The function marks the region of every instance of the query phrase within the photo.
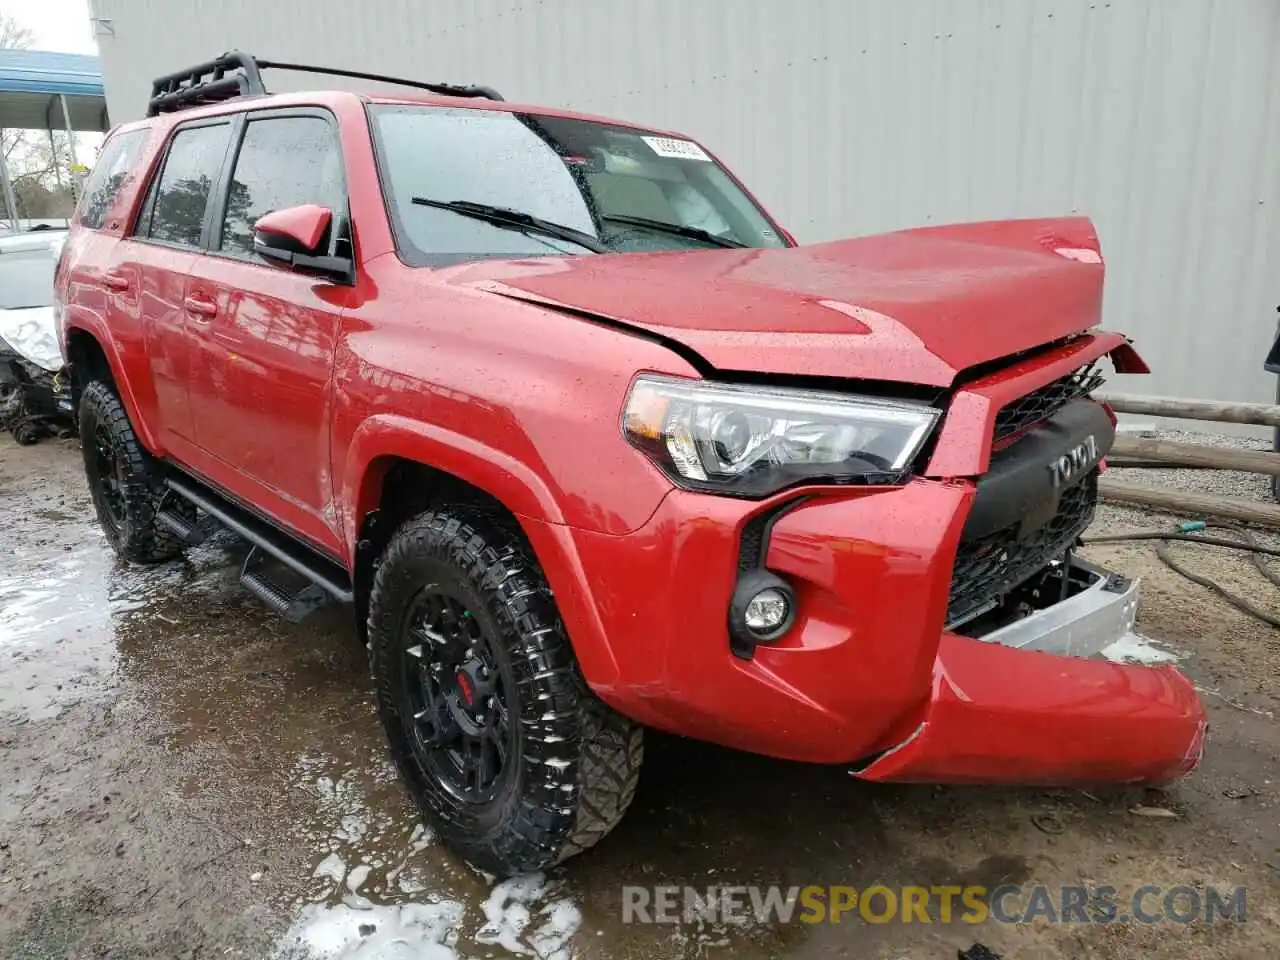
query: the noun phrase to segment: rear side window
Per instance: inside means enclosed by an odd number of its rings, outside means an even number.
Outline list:
[[[80,225],[93,229],[101,229],[105,222],[108,211],[123,186],[133,177],[132,165],[149,131],[145,129],[137,129],[117,134],[110,138],[103,147],[97,162],[83,190],[77,221]]]
[[[199,247],[209,195],[223,161],[230,134],[230,123],[178,129],[172,140],[159,177],[154,184],[135,233],[165,243],[194,247]]]
[[[336,218],[345,215],[345,191],[339,144],[331,124],[319,116],[285,116],[252,120],[247,125],[232,175],[222,227],[220,250],[239,256],[253,256],[253,223],[267,213],[303,204],[315,204],[330,209]]]

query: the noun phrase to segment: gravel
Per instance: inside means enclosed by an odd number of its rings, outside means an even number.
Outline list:
[[[1126,468],[1112,468],[1107,471],[1107,476],[1127,481],[1191,492],[1238,497],[1269,503],[1277,502],[1272,493],[1270,477],[1254,473],[1217,470]],[[1166,441],[1206,445],[1243,450],[1268,451],[1273,447],[1267,439],[1231,436],[1176,430],[1143,431],[1139,436],[1156,438]]]

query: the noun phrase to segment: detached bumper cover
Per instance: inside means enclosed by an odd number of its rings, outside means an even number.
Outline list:
[[[1205,715],[1190,682],[1173,667],[1156,668],[1064,657],[947,635],[942,640],[935,666],[932,699],[923,721],[913,734],[857,773],[864,779],[879,781],[997,783],[1064,785],[1099,783],[1164,783],[1191,772],[1201,756],[1206,726]]]
[[[1139,583],[1076,561],[1076,576],[1093,583],[1070,598],[977,639],[944,634],[935,663],[931,703],[920,726],[900,744],[884,753],[858,774],[866,779],[899,781],[1067,784],[1106,782],[1156,783],[1170,781],[1188,773],[1200,759],[1206,727],[1204,713],[1190,682],[1176,669],[1117,664],[1091,658],[1132,630],[1138,605]]]

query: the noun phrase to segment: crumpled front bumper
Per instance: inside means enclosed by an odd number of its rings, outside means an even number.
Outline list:
[[[750,661],[732,655],[726,621],[750,517],[775,506],[673,491],[646,525],[629,535],[612,536],[550,525],[527,525],[540,557],[565,546],[575,562],[546,567],[590,687],[622,714],[659,729],[783,759],[858,766],[859,775],[874,780],[1053,784],[1165,782],[1193,767],[1204,741],[1204,712],[1189,681],[1175,668],[1113,663],[1091,656],[1131,627],[1137,600],[1135,585],[1088,590],[981,641],[944,630],[952,568],[974,487],[968,482],[916,479],[898,488],[796,491],[769,529],[763,564],[794,586],[799,605],[794,625],[780,641],[759,645]]]
[[[1113,663],[1093,657],[1132,630],[1138,602],[1138,583],[1080,564],[1094,580],[1091,586],[1072,597],[976,640],[945,633],[935,662],[931,700],[921,722],[909,736],[855,772],[862,778],[882,781],[1077,784],[1104,782],[1163,783],[1187,774],[1200,759],[1206,727],[1205,715],[1190,682],[1175,668]]]
[[[1161,783],[1173,781],[1196,768],[1204,745],[1205,715],[1191,683],[1177,669],[1087,659],[1115,641],[1133,626],[1133,612],[1137,607],[1137,582],[1126,581],[1125,588],[1109,595],[1102,589],[1088,591],[980,640],[944,634],[934,663],[932,695],[918,727],[906,738],[854,773],[866,780],[889,781],[1000,783]]]
[[[856,772],[861,778],[878,781],[1084,785],[1098,783],[1164,784],[1190,772],[1200,759],[1206,727],[1204,712],[1189,681],[1177,669],[1061,657],[948,635],[942,639],[935,668],[931,701],[917,729],[904,740]]]

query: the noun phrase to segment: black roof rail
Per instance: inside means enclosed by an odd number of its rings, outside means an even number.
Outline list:
[[[503,97],[491,87],[425,82],[378,74],[318,66],[259,59],[234,49],[213,60],[154,79],[147,113],[149,117],[190,107],[224,101],[243,96],[259,96],[267,94],[260,71],[265,68],[270,68],[384,82],[421,89],[441,95],[502,101]]]

